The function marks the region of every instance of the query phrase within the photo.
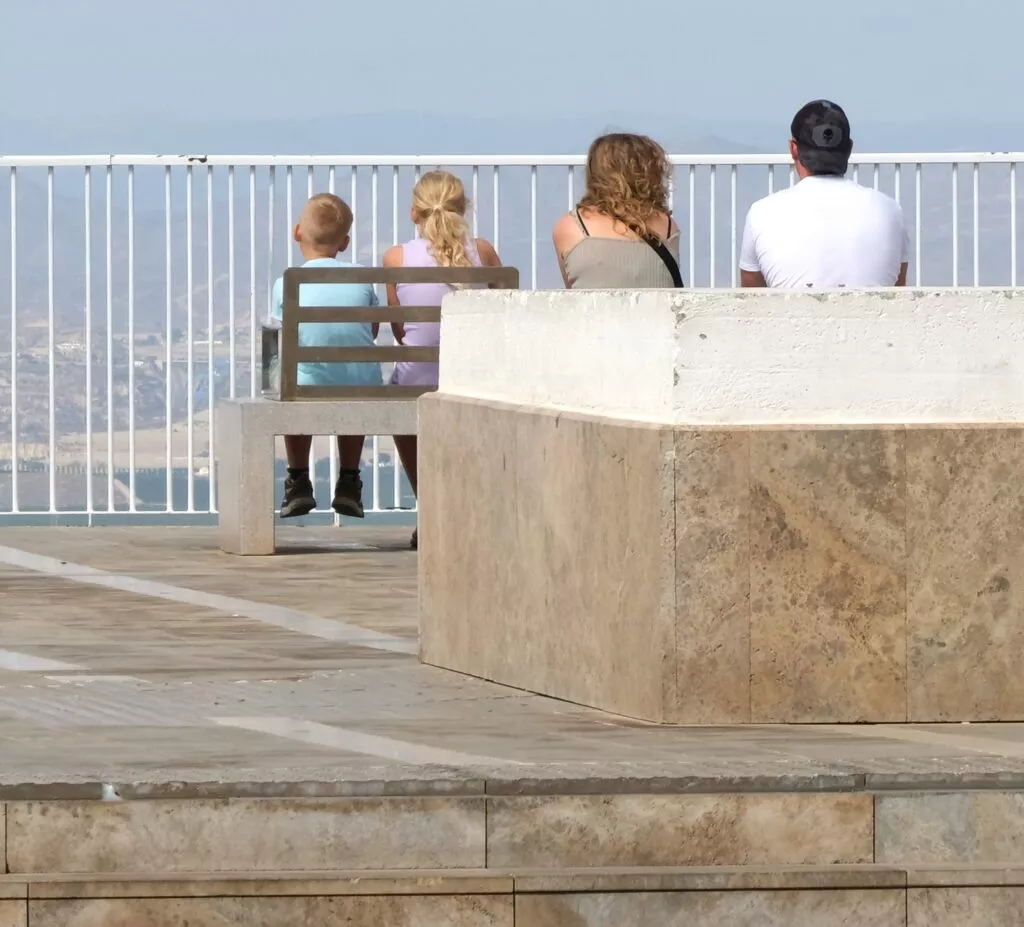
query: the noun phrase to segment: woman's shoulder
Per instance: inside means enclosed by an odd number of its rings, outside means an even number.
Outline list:
[[[564,255],[587,235],[581,225],[581,221],[576,211],[565,213],[555,224],[551,234],[557,250]]]
[[[571,210],[560,217],[555,223],[554,228],[555,233],[572,231],[575,232],[581,232],[581,220],[579,210]]]

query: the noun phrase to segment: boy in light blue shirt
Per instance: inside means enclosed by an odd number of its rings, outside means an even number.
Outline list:
[[[353,267],[357,265],[336,259],[349,246],[353,215],[347,204],[334,194],[318,194],[305,205],[293,234],[304,259],[303,267]],[[308,467],[312,436],[290,435],[284,438],[288,467],[281,518],[307,515],[317,507]],[[341,472],[331,502],[335,512],[357,518],[364,518],[360,465],[365,436],[337,436]],[[381,386],[383,381],[379,363],[299,363],[297,371],[298,385]],[[380,329],[377,323],[349,322],[343,323],[304,323],[299,326],[298,341],[300,346],[346,347],[371,347]],[[300,307],[377,306],[379,301],[371,284],[302,284],[299,289]],[[279,278],[274,285],[271,314],[277,321],[283,318],[283,280]]]

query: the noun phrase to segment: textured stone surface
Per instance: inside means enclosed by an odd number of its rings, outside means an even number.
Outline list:
[[[420,402],[420,485],[421,653],[425,662],[635,717],[666,721],[667,696],[676,679],[670,654],[674,638],[672,440],[667,428],[543,413],[472,401],[437,401],[430,395]]]
[[[1024,296],[1018,288],[917,290],[903,287],[871,290],[703,289],[497,292],[465,289],[445,299],[441,343],[441,390],[446,393],[640,419],[689,424],[827,422],[983,422],[1024,420]]]
[[[639,893],[521,896],[516,899],[516,927],[676,927],[817,927],[848,927],[864,925],[875,927],[906,927],[904,891],[879,889],[790,892],[719,892]]]
[[[511,897],[493,896],[458,896],[406,897],[375,897],[303,898],[214,898],[192,899],[44,900],[29,902],[31,927],[208,927],[282,927],[286,925],[316,925],[343,924],[347,927],[486,927],[513,927],[513,905]]]
[[[540,798],[494,798],[488,805],[488,866],[495,867],[682,866],[741,865],[820,865],[832,863],[863,863],[872,861],[873,808],[871,795],[814,794],[776,795],[744,794],[688,796],[575,796]]]
[[[1024,923],[1024,887],[970,887],[966,888],[929,888],[908,890],[907,903],[908,927],[1010,927]]]
[[[1024,718],[1024,684],[1011,655],[1024,648],[1024,591],[1024,482],[1011,477],[1024,470],[1024,431],[997,427],[810,426],[673,430],[640,423],[437,394],[422,401],[422,656],[430,663],[650,721],[684,723],[841,723]],[[984,667],[992,685],[978,686],[965,667]]]
[[[255,874],[207,873],[185,873],[173,878],[145,878],[89,874],[72,878],[64,874],[31,882],[31,896],[35,899],[86,899],[115,898],[291,896],[388,895],[464,895],[510,894],[514,889],[512,876],[496,876],[485,871],[462,870],[433,872],[421,870],[398,874],[393,870],[378,872],[370,870],[357,873],[283,871]],[[27,887],[23,886],[22,898],[26,896]]]
[[[919,888],[937,886],[945,887],[994,886],[1011,886],[1024,887],[1024,867],[1003,866],[990,863],[981,864],[953,864],[912,867],[906,873],[908,885]]]
[[[8,867],[16,873],[242,871],[294,869],[473,868],[484,866],[484,800],[471,798],[184,801],[15,803],[8,805]]]
[[[866,429],[751,431],[750,609],[752,721],[820,722],[899,721],[905,720],[905,518],[904,433],[899,430]]]
[[[268,429],[254,429],[247,413],[256,400],[227,400],[220,403],[217,410],[217,434],[218,529],[221,551],[242,555],[272,555],[275,551],[274,451],[275,435]]]
[[[27,927],[27,905],[25,901],[15,901],[0,901],[0,927]]]
[[[705,430],[675,432],[675,588],[676,616],[674,648],[676,667],[676,703],[669,719],[677,723],[732,723],[750,720],[750,494],[749,489],[750,433]]]
[[[767,890],[849,889],[904,887],[908,881],[905,871],[892,867],[836,864],[818,867],[807,866],[795,867],[717,866],[713,867],[601,869],[597,868],[534,872],[514,877],[516,893],[586,893],[641,892]]]
[[[907,463],[909,482],[908,535],[910,555],[908,574],[908,671],[910,720],[1010,720],[1024,718],[1024,678],[1018,657],[1024,648],[1024,481],[1024,431],[1016,428],[955,428],[946,429],[910,429],[907,433]]]
[[[1012,866],[1024,863],[1024,792],[1006,792],[965,791],[958,792],[876,796],[875,819],[876,823],[875,858],[878,863],[921,864],[986,863]]]

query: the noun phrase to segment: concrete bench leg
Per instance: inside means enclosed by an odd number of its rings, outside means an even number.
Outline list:
[[[257,427],[245,427],[246,408],[244,404],[227,402],[218,410],[219,518],[220,546],[224,552],[242,555],[271,555],[275,552],[274,533],[274,434],[268,434]]]

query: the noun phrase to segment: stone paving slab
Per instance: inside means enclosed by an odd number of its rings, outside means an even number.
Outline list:
[[[486,864],[486,813],[484,797],[419,796],[406,798],[306,799],[240,799],[232,801],[50,801],[7,804],[7,871],[11,873],[151,873],[279,870],[289,866],[298,869],[483,869]],[[822,796],[796,796],[810,800]]]
[[[728,924],[732,927],[840,927],[871,924],[875,927],[906,927],[907,902],[905,890],[880,888],[863,890],[698,892],[639,892],[548,894],[517,896],[514,923],[519,927],[609,927],[628,924],[643,927],[670,924],[682,924],[706,927]]]
[[[417,563],[405,528],[281,529],[284,553],[272,558],[233,558],[217,551],[215,528],[5,528],[0,542],[0,800],[97,797],[104,782],[131,796],[300,794],[314,797],[393,794],[530,794],[946,788],[1024,789],[1024,724],[953,725],[657,727],[424,666],[415,658]]]
[[[378,896],[175,898],[146,899],[142,898],[59,900],[33,900],[28,903],[28,921],[12,922],[17,927],[30,923],[34,927],[169,927],[184,925],[222,925],[226,927],[275,927],[286,924],[345,924],[361,927],[372,925],[395,925],[401,927],[444,924],[453,927],[514,927],[514,904],[512,895],[385,895]],[[9,927],[1,919],[0,927]]]
[[[294,923],[505,925],[523,927],[650,925],[672,923],[793,927],[862,924],[948,927],[1019,923],[1024,906],[1020,871],[998,867],[916,870],[898,867],[833,865],[824,867],[600,868],[546,872],[525,870],[351,871],[228,872],[152,875],[54,875],[0,876],[0,925],[23,927],[27,924],[176,927],[185,922],[267,926]]]

